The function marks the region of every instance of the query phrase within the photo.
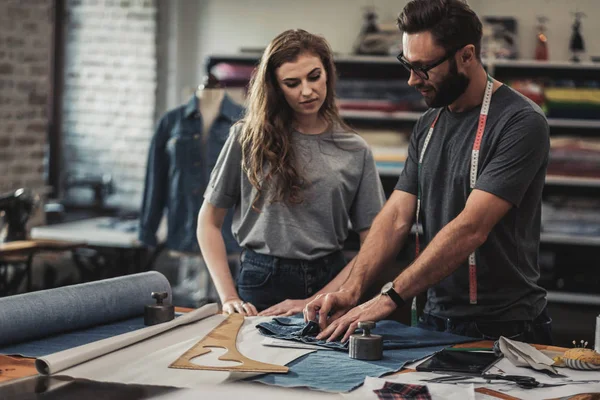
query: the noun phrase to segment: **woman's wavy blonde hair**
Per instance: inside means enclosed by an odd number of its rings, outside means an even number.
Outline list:
[[[278,83],[275,71],[286,62],[294,62],[301,54],[308,53],[319,57],[326,71],[327,83],[327,95],[319,113],[332,126],[346,126],[340,118],[335,102],[335,93],[336,71],[331,48],[324,38],[299,29],[285,31],[274,38],[265,50],[250,82],[246,114],[242,122],[244,126],[241,132],[240,141],[242,148],[242,164],[251,184],[258,192],[251,206],[257,211],[257,201],[262,197],[264,190],[268,187],[272,188],[270,202],[286,201],[290,204],[297,204],[303,201],[302,190],[306,182],[295,162],[296,158],[291,143],[291,137],[293,118],[293,111],[285,99]]]

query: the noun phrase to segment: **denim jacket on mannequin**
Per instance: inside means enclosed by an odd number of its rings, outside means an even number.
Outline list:
[[[199,108],[199,100],[194,94],[188,103],[167,112],[160,120],[150,146],[140,220],[139,240],[152,248],[157,245],[156,233],[164,213],[166,213],[168,229],[166,243],[168,249],[198,254],[199,248],[196,237],[197,219],[198,213],[203,201],[203,194],[209,179],[210,173],[229,134],[230,127],[242,117],[244,109],[225,94],[218,114],[211,127],[204,146],[203,141],[203,120]],[[231,232],[232,209],[223,223],[223,234],[228,253],[239,251],[239,247]]]

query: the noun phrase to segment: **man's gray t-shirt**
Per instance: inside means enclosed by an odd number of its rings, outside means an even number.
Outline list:
[[[242,152],[239,140],[242,124],[238,124],[233,127],[220,155],[205,193],[205,199],[216,207],[225,208],[236,207],[231,230],[241,246],[260,253],[279,257],[310,260],[324,256],[341,249],[348,235],[350,221],[353,230],[359,232],[369,228],[386,200],[370,147],[357,133],[334,129],[321,134],[307,135],[293,130],[291,139],[299,171],[308,184],[302,192],[303,202],[299,204],[291,204],[281,201],[271,203],[269,193],[263,193],[257,205],[259,213],[251,207],[257,193],[242,170]]]
[[[538,286],[539,272],[538,257],[541,217],[541,197],[544,184],[549,150],[549,128],[542,110],[531,101],[504,84],[493,94],[480,150],[476,189],[488,192],[510,202],[513,206],[491,231],[485,243],[476,250],[478,305],[469,304],[469,280],[467,260],[452,274],[429,289],[425,312],[440,317],[506,321],[511,320],[531,320],[538,316],[546,305],[545,290]],[[430,243],[437,233],[463,210],[470,192],[469,175],[471,157],[481,106],[463,113],[452,113],[447,108],[443,110],[436,124],[423,160],[420,180],[422,197],[420,221],[424,230],[424,245]],[[417,195],[418,160],[427,133],[439,109],[430,109],[419,119],[412,133],[407,161],[395,189]]]

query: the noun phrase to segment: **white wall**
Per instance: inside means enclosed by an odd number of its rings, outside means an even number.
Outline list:
[[[169,98],[183,100],[181,94],[185,86],[194,86],[200,81],[204,71],[203,64],[207,55],[236,53],[242,47],[265,47],[271,39],[284,30],[292,28],[302,28],[314,33],[322,34],[328,39],[334,51],[341,53],[349,53],[362,24],[363,6],[376,5],[380,23],[394,23],[397,16],[408,0],[175,0],[169,0],[177,9],[171,23],[179,23],[180,37],[178,63],[178,87],[169,87],[173,94]],[[543,14],[550,19],[548,24],[549,50],[551,60],[565,60],[569,59],[568,46],[573,18],[570,11],[583,11],[588,15],[583,20],[583,33],[589,55],[600,55],[600,41],[594,41],[600,34],[600,25],[595,25],[595,21],[600,17],[600,0],[468,0],[472,7],[481,16],[512,16],[518,19],[520,58],[534,58],[536,15]],[[168,107],[177,105],[169,101]]]

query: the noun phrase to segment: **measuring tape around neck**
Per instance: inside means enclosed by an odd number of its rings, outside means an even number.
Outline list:
[[[480,148],[482,139],[484,132],[493,90],[493,81],[488,73],[486,86],[478,124],[477,131],[471,155],[470,172],[470,189],[473,190],[476,183]],[[420,252],[419,234],[418,229],[422,195],[420,181],[421,172],[424,156],[436,124],[443,109],[442,107],[430,127],[424,142],[423,147],[418,162],[418,178],[416,218],[416,224],[417,228],[416,235],[416,257],[418,257]],[[469,294],[470,304],[477,304],[477,272],[475,251],[469,255]]]

